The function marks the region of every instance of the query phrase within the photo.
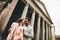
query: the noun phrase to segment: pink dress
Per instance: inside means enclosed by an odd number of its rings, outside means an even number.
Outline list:
[[[23,27],[21,26],[19,26],[14,33],[14,37],[13,40],[23,40]]]
[[[10,30],[9,28],[9,33],[7,37],[7,40],[13,40],[15,30],[16,30],[17,27],[18,29],[18,23],[14,22],[15,23],[12,23]]]
[[[13,23],[11,26],[9,34],[7,38],[7,40],[23,40],[23,27],[18,25],[18,23]]]

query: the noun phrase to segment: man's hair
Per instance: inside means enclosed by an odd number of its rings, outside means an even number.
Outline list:
[[[29,22],[30,20],[31,19],[27,17],[26,20],[27,18]]]

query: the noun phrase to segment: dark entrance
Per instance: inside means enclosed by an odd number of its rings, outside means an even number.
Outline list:
[[[5,40],[8,34],[8,30],[10,27],[12,23],[13,22],[14,22],[19,18],[21,17],[25,4],[20,0],[19,0],[11,16],[10,20],[9,20],[7,25],[2,35],[2,38]]]

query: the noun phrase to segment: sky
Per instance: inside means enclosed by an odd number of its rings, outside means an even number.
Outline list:
[[[41,0],[45,5],[48,12],[55,26],[55,33],[56,35],[60,35],[60,0]]]

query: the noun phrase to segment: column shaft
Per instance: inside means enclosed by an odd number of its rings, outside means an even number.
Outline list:
[[[48,40],[48,24],[46,22],[46,40]]]
[[[46,39],[44,38],[45,36],[45,30],[44,26],[45,28],[44,21],[43,19],[43,33],[42,40]]]
[[[39,40],[40,28],[40,14],[38,17],[37,29],[36,40]]]
[[[32,15],[31,22],[31,26],[35,27],[34,26],[34,22],[35,16],[35,12],[34,10]]]
[[[3,10],[5,11],[2,11],[2,15],[3,14],[1,18],[2,18],[1,23],[2,21],[1,25],[2,29],[1,27],[2,33],[4,31],[7,24],[12,14],[12,12],[13,12],[16,5],[18,1],[19,0],[14,0],[7,6],[8,7]]]
[[[27,18],[26,17],[29,5],[28,3],[26,4],[21,17],[23,19]]]
[[[52,40],[52,30],[50,25],[50,40]]]
[[[50,24],[49,26],[49,40],[50,40]]]

